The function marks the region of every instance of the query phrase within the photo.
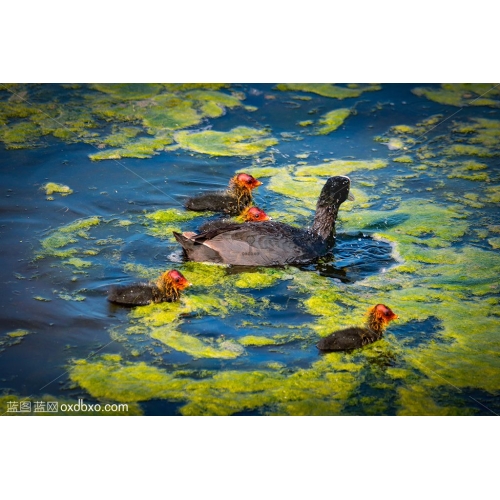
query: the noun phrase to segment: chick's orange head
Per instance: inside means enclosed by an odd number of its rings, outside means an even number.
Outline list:
[[[181,290],[192,284],[178,271],[176,270],[172,270],[167,273],[167,277],[170,282],[174,285],[174,287]]]
[[[270,219],[268,215],[262,210],[257,207],[252,207],[248,209],[247,209],[244,214],[245,220],[251,222],[251,221],[256,222],[266,221]]]
[[[248,174],[244,173],[241,173],[236,176],[235,182],[242,187],[244,187],[250,190],[251,190],[263,184],[252,176]]]

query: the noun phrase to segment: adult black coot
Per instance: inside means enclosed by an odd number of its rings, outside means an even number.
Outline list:
[[[168,302],[173,302],[178,300],[183,289],[190,285],[186,278],[177,270],[172,270],[162,274],[155,284],[141,283],[130,285],[123,285],[111,287],[108,292],[108,301],[122,305],[130,306],[147,305],[151,303]]]
[[[252,190],[263,184],[249,174],[241,173],[236,175],[229,181],[229,188],[225,191],[207,192],[187,199],[185,203],[185,208],[192,211],[205,211],[222,212],[231,215],[239,215],[246,208],[252,205]]]
[[[323,188],[317,203],[314,221],[311,229],[299,229],[283,223],[271,221],[255,223],[231,224],[198,234],[192,233],[173,233],[178,242],[182,245],[189,260],[247,266],[271,266],[291,264],[306,264],[324,255],[333,247],[335,240],[335,223],[339,207],[349,197],[350,179],[345,176],[336,176],[328,179]]]
[[[352,327],[345,329],[339,330],[321,339],[315,346],[322,351],[341,351],[359,348],[372,343],[380,339],[390,321],[397,319],[398,317],[390,308],[382,304],[378,304],[368,310],[368,318],[365,327]]]

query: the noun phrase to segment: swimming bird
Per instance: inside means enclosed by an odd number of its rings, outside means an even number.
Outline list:
[[[246,208],[252,205],[252,190],[263,184],[251,175],[244,173],[238,173],[229,181],[229,188],[225,191],[207,192],[187,199],[185,203],[185,208],[192,211],[205,211],[222,212],[231,215],[239,215]]]
[[[121,285],[111,287],[108,292],[108,301],[119,304],[129,306],[147,305],[151,303],[168,302],[173,302],[178,300],[182,290],[191,284],[178,270],[171,270],[162,274],[156,283],[141,283],[130,285]]]
[[[270,220],[270,218],[264,211],[257,207],[248,207],[244,209],[240,216],[236,217],[237,222],[261,222]],[[217,229],[221,227],[225,227],[229,224],[234,224],[235,220],[229,219],[220,219],[209,221],[200,226],[199,231],[201,232],[205,232]]]
[[[368,318],[365,327],[352,327],[336,331],[320,340],[315,346],[322,351],[341,351],[359,348],[372,343],[380,339],[390,321],[398,319],[398,316],[388,307],[382,304],[378,304],[368,309]]]
[[[273,266],[291,264],[299,265],[311,262],[330,251],[335,242],[335,223],[340,205],[349,197],[350,179],[345,176],[335,176],[327,180],[318,199],[314,221],[310,229],[300,229],[283,223],[271,221],[255,223],[249,222],[242,224],[230,224],[198,234],[192,233],[172,233],[182,246],[188,259],[194,261],[219,263],[246,266]]]

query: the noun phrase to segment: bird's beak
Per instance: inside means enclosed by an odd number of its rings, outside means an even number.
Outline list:
[[[355,198],[350,191],[347,198],[350,201],[354,201],[355,199]]]
[[[254,184],[255,186],[256,187],[257,187],[263,184],[261,181],[256,180]]]

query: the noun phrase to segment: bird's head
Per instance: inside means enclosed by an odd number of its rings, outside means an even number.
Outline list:
[[[245,190],[250,191],[259,186],[262,185],[262,182],[256,179],[251,175],[245,173],[241,173],[234,176],[232,180],[232,183],[240,188]]]

